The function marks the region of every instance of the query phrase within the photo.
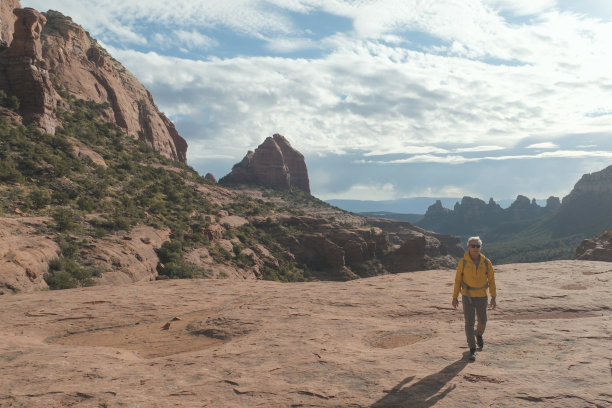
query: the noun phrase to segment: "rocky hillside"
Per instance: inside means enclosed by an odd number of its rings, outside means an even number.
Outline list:
[[[612,228],[612,165],[600,171],[583,175],[568,195],[564,198],[560,207],[544,225],[551,230],[554,237],[566,236],[579,233],[589,237],[600,233],[604,230]]]
[[[174,160],[185,162],[187,145],[169,120],[157,108],[150,93],[129,71],[107,53],[87,32],[68,17],[54,11],[42,13],[30,8],[15,8],[9,11],[11,7],[20,7],[18,2],[7,2],[3,0],[0,18],[2,27],[8,26],[12,21],[15,28],[11,34],[11,30],[3,28],[2,35],[9,47],[0,52],[0,89],[9,97],[16,97],[19,102],[16,110],[27,124],[31,124],[44,132],[53,134],[59,124],[57,116],[57,106],[62,104],[66,95],[59,96],[58,91],[74,97],[104,105],[101,113],[107,122],[113,123],[125,131],[129,136],[142,140],[161,154]]]
[[[8,227],[3,232],[0,258],[11,264],[11,273],[0,275],[0,286],[6,293],[51,287],[56,288],[130,282],[160,278],[222,277],[290,281],[319,279],[344,280],[379,274],[453,266],[462,252],[459,239],[434,234],[407,224],[370,220],[336,209],[298,189],[281,191],[254,187],[229,190],[204,179],[186,165],[163,157],[142,141],[126,137],[123,130],[106,121],[105,106],[67,96],[57,115],[62,124],[54,135],[10,121],[10,116],[0,117],[0,220]]]

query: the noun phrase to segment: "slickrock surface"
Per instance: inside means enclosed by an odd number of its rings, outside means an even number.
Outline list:
[[[558,261],[545,263],[503,265],[496,268],[499,308],[491,312],[483,349],[474,363],[467,362],[462,313],[450,307],[454,270],[436,270],[381,276],[347,282],[322,282],[287,284],[262,281],[209,280],[140,282],[136,284],[0,296],[0,407],[355,407],[612,407],[612,286],[612,263],[589,261]]]

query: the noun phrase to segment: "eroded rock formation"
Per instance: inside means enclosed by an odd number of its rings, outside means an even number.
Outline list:
[[[22,8],[18,0],[2,0],[0,3],[0,41],[8,44],[11,40],[13,36],[14,28],[14,22],[17,17],[13,14],[13,10],[17,8]]]
[[[285,190],[295,187],[310,194],[309,179],[303,154],[292,148],[287,138],[279,134],[267,138],[255,151],[249,151],[242,161],[234,166],[231,173],[218,180],[222,184],[253,184]]]
[[[583,240],[576,250],[573,259],[612,262],[612,230],[607,230],[592,238]]]
[[[456,268],[457,259],[463,256],[464,250],[459,239],[454,236],[436,233],[424,230],[410,223],[381,219],[368,218],[368,224],[379,228],[388,235],[392,250],[387,252],[383,259],[383,264],[387,270],[394,273],[427,269],[444,268]]]
[[[107,103],[106,119],[124,129],[131,136],[142,140],[166,157],[185,163],[187,145],[168,118],[158,110],[150,93],[129,71],[113,58],[81,27],[59,12],[51,11],[42,14],[31,8],[19,8],[19,1],[2,1],[0,11],[1,40],[7,42],[8,48],[0,49],[0,90],[19,99],[19,111],[25,124],[33,124],[46,133],[54,133],[58,123],[56,116],[57,101],[61,99],[52,86],[52,81],[75,97],[98,103]],[[14,21],[13,28],[8,27]]]
[[[143,140],[166,157],[185,162],[187,145],[184,139],[179,135],[174,126],[156,106],[151,95],[135,76],[113,58],[80,26],[76,24],[69,18],[56,11],[46,12],[47,22],[42,33],[42,50],[48,66],[51,77],[62,87],[78,98],[109,104],[107,111],[108,120],[125,129],[129,135]]]
[[[19,112],[23,117],[24,121],[35,125],[42,131],[53,134],[57,125],[56,112],[57,95],[52,85],[42,51],[40,39],[42,30],[46,20],[44,16],[32,8],[17,8],[12,11],[16,15],[13,37],[9,47],[0,53],[0,88],[11,96],[16,96],[19,100]]]

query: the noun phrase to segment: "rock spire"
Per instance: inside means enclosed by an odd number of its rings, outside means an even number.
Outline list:
[[[231,173],[218,180],[222,184],[253,184],[285,190],[295,187],[310,194],[308,173],[304,157],[301,153],[294,149],[286,138],[279,134],[275,134],[267,139],[253,151],[249,151],[240,163],[234,164]]]

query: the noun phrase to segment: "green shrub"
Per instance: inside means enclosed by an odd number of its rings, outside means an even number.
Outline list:
[[[29,207],[36,210],[44,208],[51,203],[51,195],[47,189],[42,188],[40,189],[35,189],[30,192],[28,196],[27,200],[29,204]]]
[[[64,258],[69,259],[74,259],[77,257],[79,250],[79,246],[74,240],[65,237],[61,237],[58,243],[62,254]]]
[[[18,98],[16,96],[12,95],[7,95],[5,91],[1,90],[0,91],[0,106],[1,106],[14,111],[18,111],[20,107],[20,102]]]
[[[61,232],[72,230],[76,226],[75,217],[72,210],[63,208],[55,210],[52,214],[53,219],[56,223],[56,229]]]
[[[44,278],[51,290],[66,289],[77,287],[93,286],[95,282],[92,278],[92,274],[90,269],[82,267],[72,260],[63,256],[52,260],[49,264],[49,271]]]
[[[25,180],[22,174],[16,167],[12,159],[6,158],[0,161],[0,182],[19,183],[23,183]]]
[[[92,198],[84,196],[83,196],[79,198],[78,197],[77,204],[78,208],[83,211],[90,212],[94,209],[94,203],[92,199]]]
[[[45,280],[49,287],[49,288],[53,290],[68,289],[77,287],[77,283],[76,281],[69,272],[62,270],[49,272],[45,277]]]

